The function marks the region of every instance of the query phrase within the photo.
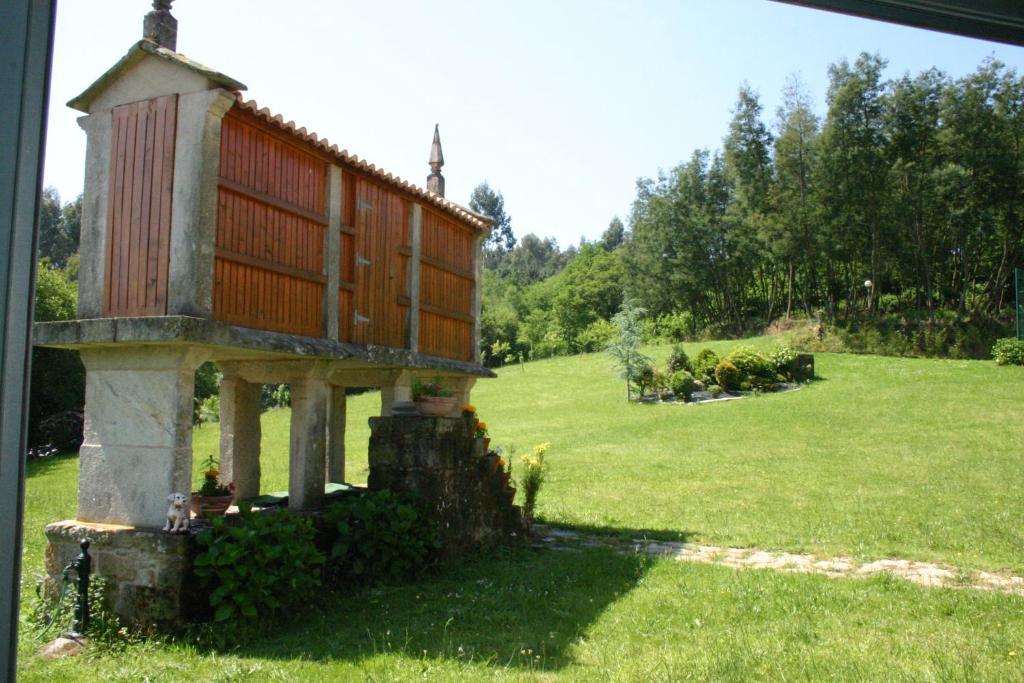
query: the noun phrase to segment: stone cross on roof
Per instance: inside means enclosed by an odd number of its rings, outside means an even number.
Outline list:
[[[435,129],[430,153],[429,164],[431,172],[427,179],[427,189],[443,198],[445,194],[445,180],[441,173],[444,162],[439,133],[439,126],[435,123]]]

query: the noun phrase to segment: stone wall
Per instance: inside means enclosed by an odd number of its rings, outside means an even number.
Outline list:
[[[194,583],[189,581],[195,544],[190,542],[191,534],[175,535],[123,526],[64,521],[48,525],[45,532],[49,542],[45,558],[47,575],[45,588],[47,595],[55,596],[60,584],[62,571],[80,552],[79,544],[84,537],[91,540],[89,552],[93,559],[92,576],[105,578],[108,583],[107,603],[126,625],[138,629],[168,630],[195,619],[194,606],[203,602],[196,600]]]
[[[371,490],[387,489],[418,494],[437,525],[445,553],[452,554],[523,540],[526,536],[520,509],[513,505],[514,492],[497,456],[485,454],[482,440],[474,438],[471,420],[460,418],[436,418],[413,416],[394,416],[370,418],[369,467],[370,471],[368,485]]]

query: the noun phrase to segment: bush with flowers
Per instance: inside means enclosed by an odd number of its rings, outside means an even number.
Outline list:
[[[522,456],[520,462],[522,470],[518,483],[524,497],[523,504],[523,514],[528,523],[533,522],[534,512],[539,492],[547,473],[545,461],[545,455],[551,444],[546,442],[534,446],[532,452]]]

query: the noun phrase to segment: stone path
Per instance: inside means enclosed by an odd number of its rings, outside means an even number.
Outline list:
[[[1024,596],[1024,577],[1005,575],[917,561],[894,559],[882,559],[863,561],[848,557],[821,558],[814,555],[767,551],[755,548],[738,548],[690,543],[639,539],[626,540],[619,538],[582,534],[568,529],[539,524],[534,526],[533,547],[564,551],[576,551],[584,547],[611,547],[623,552],[644,552],[653,556],[668,556],[678,561],[719,565],[739,569],[770,569],[780,571],[810,573],[834,577],[861,577],[881,573],[886,573],[923,586],[988,590]]]

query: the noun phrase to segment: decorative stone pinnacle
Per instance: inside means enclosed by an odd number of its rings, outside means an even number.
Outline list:
[[[176,51],[177,21],[170,13],[172,0],[153,0],[151,11],[144,16],[144,23],[143,38],[169,50]]]
[[[430,153],[429,164],[431,172],[427,179],[427,189],[432,192],[444,198],[445,190],[445,180],[441,173],[441,169],[444,164],[443,154],[439,134],[439,124],[435,124],[435,129]]]

